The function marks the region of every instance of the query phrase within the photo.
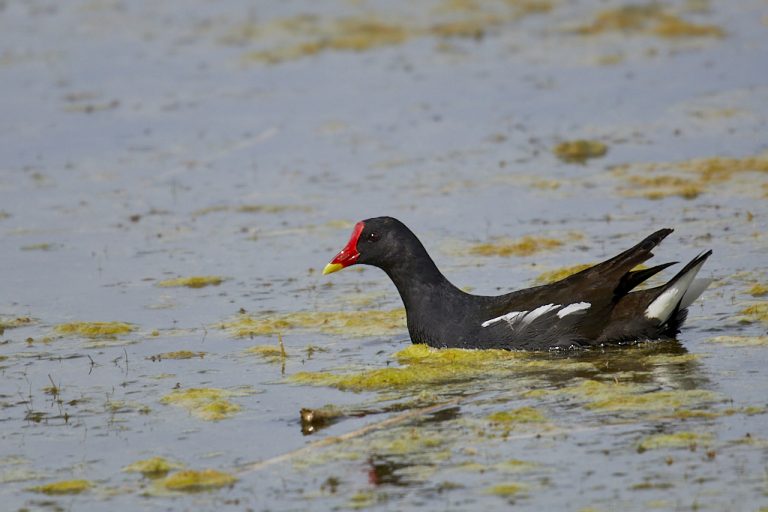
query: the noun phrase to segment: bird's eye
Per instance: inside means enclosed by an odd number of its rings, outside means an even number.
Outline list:
[[[380,235],[379,234],[375,232],[370,232],[372,233],[368,234],[367,239],[369,242],[375,242],[379,240],[380,239]]]

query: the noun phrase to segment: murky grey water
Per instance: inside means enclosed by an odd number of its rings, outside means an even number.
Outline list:
[[[92,2],[1,2],[0,72],[0,326],[0,438],[0,495],[7,510],[263,509],[336,508],[457,510],[522,508],[534,510],[757,509],[768,506],[768,450],[765,298],[758,285],[766,285],[768,67],[763,64],[768,33],[766,2],[688,1],[616,11],[600,2],[435,2],[415,5],[384,2]],[[351,373],[407,366],[392,355],[408,345],[405,326],[357,325],[339,329],[290,313],[388,311],[401,306],[393,285],[375,268],[322,277],[318,271],[346,241],[353,221],[384,214],[399,217],[417,232],[451,281],[487,295],[529,285],[543,271],[609,257],[660,226],[676,227],[656,258],[686,260],[707,247],[716,251],[704,271],[718,280],[693,308],[678,344],[464,367],[437,367],[434,381],[353,390],[295,384],[297,372]],[[193,492],[167,490],[164,481],[122,471],[129,463],[159,455],[194,470],[214,469],[239,477],[234,485]],[[541,235],[563,241],[559,248],[521,257],[472,256],[471,244]],[[194,388],[219,388],[222,420],[164,402],[163,397]],[[570,139],[596,139],[608,145],[608,154],[579,165],[558,161],[551,147]],[[298,410],[327,404],[341,408],[346,417],[308,437],[302,433]],[[61,323],[125,321],[136,329],[111,338],[61,333]],[[349,434],[423,406],[446,406],[276,461],[270,460],[321,439]],[[238,318],[241,308],[264,321],[253,336],[237,337],[218,324]],[[226,278],[220,285],[198,288],[157,286],[164,279],[207,275]],[[90,487],[77,494],[50,494],[34,487],[65,480],[88,480]],[[249,347],[275,344],[280,331],[287,357],[254,355]],[[206,354],[178,360],[151,356],[183,349]]]

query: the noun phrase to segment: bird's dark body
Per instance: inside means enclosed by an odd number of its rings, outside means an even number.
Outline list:
[[[417,237],[400,221],[387,217],[364,220],[356,245],[359,256],[355,262],[377,266],[387,273],[398,290],[406,308],[408,329],[412,341],[436,347],[465,348],[548,349],[624,343],[639,340],[674,337],[687,313],[678,303],[667,319],[657,319],[644,314],[651,304],[686,272],[698,269],[710,252],[697,257],[666,285],[634,292],[633,288],[670,264],[666,264],[639,271],[631,271],[634,267],[652,257],[651,250],[673,230],[661,229],[615,257],[552,284],[525,289],[498,296],[482,296],[469,294],[452,285],[438,269]],[[503,318],[513,316],[519,311],[518,320]],[[568,313],[567,305],[576,310]]]

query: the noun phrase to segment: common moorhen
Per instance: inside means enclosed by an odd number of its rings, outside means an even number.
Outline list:
[[[377,217],[358,222],[348,243],[322,271],[327,274],[354,264],[373,265],[385,271],[397,287],[405,306],[408,329],[413,342],[440,348],[556,349],[617,344],[674,337],[686,318],[687,308],[710,284],[711,279],[694,279],[712,250],[699,254],[667,283],[657,287],[632,291],[642,282],[674,263],[667,263],[640,270],[631,270],[654,255],[650,251],[674,230],[662,229],[652,234],[636,245],[612,258],[551,284],[524,289],[498,296],[483,296],[466,293],[449,282],[438,269],[418,238],[399,220],[389,217]]]

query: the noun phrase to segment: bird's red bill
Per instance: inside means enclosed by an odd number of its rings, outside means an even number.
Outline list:
[[[349,241],[345,247],[327,264],[323,270],[324,275],[340,270],[355,263],[360,255],[357,249],[357,242],[364,228],[364,222],[358,222],[355,226]]]

